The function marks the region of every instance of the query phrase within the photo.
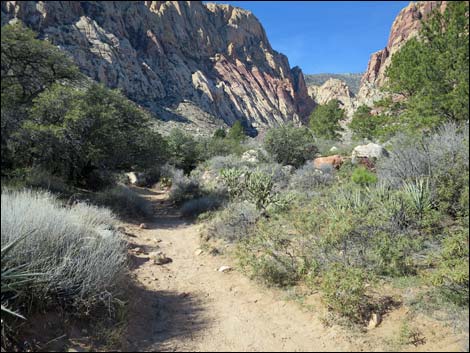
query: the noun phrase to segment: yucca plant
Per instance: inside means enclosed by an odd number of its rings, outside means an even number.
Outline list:
[[[28,235],[24,235],[12,241],[3,247],[1,249],[1,287],[2,299],[1,310],[2,314],[8,314],[25,320],[25,317],[18,313],[6,307],[3,302],[4,295],[5,296],[13,295],[13,298],[17,297],[21,292],[21,287],[26,283],[31,281],[32,277],[40,275],[37,273],[31,273],[26,270],[25,269],[26,264],[17,266],[9,267],[7,263],[7,254],[24,239]]]
[[[408,181],[403,184],[403,190],[408,199],[409,199],[414,210],[417,214],[420,220],[421,220],[425,212],[432,208],[432,199],[430,191],[429,183],[429,179],[425,178],[419,178],[412,181]]]

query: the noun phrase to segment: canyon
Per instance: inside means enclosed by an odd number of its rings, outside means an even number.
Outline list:
[[[159,126],[180,126],[198,133],[207,133],[218,127],[231,126],[237,120],[241,121],[248,133],[254,136],[261,130],[287,123],[305,124],[315,104],[324,104],[333,99],[338,99],[349,120],[357,107],[363,104],[370,106],[385,94],[380,90],[386,82],[385,73],[393,55],[411,38],[417,35],[422,23],[435,8],[445,9],[446,2],[432,1],[412,2],[400,12],[393,23],[386,47],[371,55],[367,68],[358,85],[357,74],[350,74],[343,80],[341,75],[321,75],[322,81],[308,76],[308,85],[300,67],[291,68],[287,57],[273,49],[260,22],[250,11],[228,5],[187,1],[98,2],[60,1],[4,1],[1,6],[2,25],[19,20],[37,32],[40,38],[48,40],[69,53],[84,74],[108,87],[120,89],[128,97],[154,115]],[[345,79],[354,87],[350,89]]]

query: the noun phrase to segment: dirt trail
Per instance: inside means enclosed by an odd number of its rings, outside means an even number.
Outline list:
[[[376,337],[350,334],[337,327],[325,327],[315,313],[305,310],[296,302],[284,300],[280,292],[259,286],[235,270],[224,274],[215,270],[223,265],[232,265],[231,260],[223,256],[212,256],[206,253],[198,255],[200,225],[191,224],[180,217],[177,211],[171,208],[163,192],[146,189],[137,189],[155,204],[155,217],[144,230],[135,225],[126,224],[126,230],[134,236],[129,237],[132,247],[139,247],[147,252],[162,251],[174,261],[166,265],[155,265],[146,254],[134,255],[132,271],[137,284],[133,290],[129,312],[130,317],[125,350],[146,351],[332,351],[383,350]]]

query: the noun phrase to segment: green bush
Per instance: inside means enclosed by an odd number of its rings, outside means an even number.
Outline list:
[[[213,137],[213,138],[224,139],[227,135],[225,129],[221,128],[219,128],[214,132]]]
[[[2,27],[2,172],[23,168],[36,168],[46,170],[52,175],[60,177],[68,183],[96,189],[95,185],[103,171],[129,170],[135,167],[146,168],[162,163],[166,154],[166,147],[162,137],[151,129],[150,120],[145,112],[127,99],[119,92],[85,80],[77,68],[64,53],[47,41],[35,39],[34,33],[18,24]]]
[[[245,237],[239,248],[238,255],[241,266],[247,270],[254,277],[268,284],[280,286],[293,285],[299,281],[313,269],[315,260],[309,252],[310,247],[304,238],[298,236],[288,224],[286,224],[284,218],[279,219],[263,220],[258,222],[252,236]]]
[[[109,90],[101,85],[93,84],[85,90],[78,90],[74,88],[56,84],[42,92],[34,100],[29,116],[14,135],[19,144],[15,146],[17,164],[28,166],[31,163],[59,176],[72,183],[79,183],[93,187],[90,177],[97,171],[131,169],[136,166],[145,167],[161,163],[163,159],[161,154],[165,148],[164,142],[160,136],[150,130],[148,117],[135,105],[122,96],[119,92]]]
[[[216,216],[209,224],[206,234],[210,237],[220,238],[230,242],[239,241],[245,238],[252,236],[256,223],[261,216],[260,212],[256,207],[256,206],[248,202],[235,202],[229,204],[220,212]]]
[[[242,121],[237,120],[232,126],[229,130],[227,137],[229,140],[233,140],[239,142],[243,141],[246,137],[245,130],[241,122]]]
[[[469,299],[469,233],[468,226],[464,228],[456,229],[448,232],[443,240],[442,248],[440,254],[435,258],[436,268],[429,276],[431,283],[441,289],[449,300],[459,305],[468,307]]]
[[[344,316],[356,322],[362,323],[368,314],[368,301],[365,292],[365,286],[367,282],[367,274],[361,269],[351,267],[342,265],[333,265],[332,268],[324,273],[321,284],[321,288],[324,300],[330,309],[342,316]]]
[[[359,167],[355,169],[354,170],[351,176],[351,179],[353,182],[362,186],[367,186],[373,184],[375,184],[378,180],[377,176],[373,173],[369,171],[364,167]]]
[[[304,164],[307,160],[311,160],[315,155],[317,151],[312,133],[306,127],[294,127],[291,123],[277,128],[270,129],[266,134],[264,141],[264,146],[267,152],[273,157],[275,161],[284,165],[293,165],[294,167],[298,167]]]

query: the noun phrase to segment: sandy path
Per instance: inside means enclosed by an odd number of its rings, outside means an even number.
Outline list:
[[[199,247],[199,225],[189,223],[179,217],[178,213],[169,206],[164,193],[153,190],[142,189],[138,190],[154,202],[156,215],[152,222],[147,223],[148,229],[140,229],[134,225],[126,224],[126,230],[135,236],[129,238],[133,245],[150,252],[160,250],[174,261],[164,266],[155,265],[145,254],[135,255],[133,272],[137,285],[133,289],[129,313],[130,317],[125,350],[146,351],[347,351],[379,349],[377,338],[372,342],[363,335],[353,336],[338,328],[325,327],[314,313],[303,309],[298,303],[284,300],[278,291],[261,287],[235,270],[227,273],[215,271],[222,265],[232,265],[231,260],[222,256],[212,256],[205,253],[196,256],[195,252]]]

